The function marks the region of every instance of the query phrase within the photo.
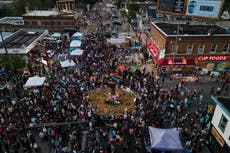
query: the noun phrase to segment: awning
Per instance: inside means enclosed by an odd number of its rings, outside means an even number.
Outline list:
[[[171,59],[163,59],[162,62],[159,63],[159,66],[195,66],[196,64],[195,65],[195,60],[193,59],[189,59],[182,58],[178,59],[173,59],[175,60]]]

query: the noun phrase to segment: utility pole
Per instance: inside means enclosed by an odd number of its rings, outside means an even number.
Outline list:
[[[180,26],[178,22],[177,26],[176,37],[175,46],[173,54],[173,65],[172,63],[173,67],[174,69],[175,63],[175,55],[178,51],[178,44],[179,34]]]

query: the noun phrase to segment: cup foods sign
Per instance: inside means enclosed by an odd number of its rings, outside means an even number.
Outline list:
[[[200,56],[196,59],[198,59],[198,61],[226,61],[227,60],[227,56]]]

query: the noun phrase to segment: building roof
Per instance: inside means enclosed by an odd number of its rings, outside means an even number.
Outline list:
[[[214,102],[218,104],[216,105],[219,105],[230,117],[230,97],[212,97],[214,96],[211,97]]]
[[[12,34],[12,32],[2,32],[3,40],[4,40],[11,36]],[[2,38],[0,36],[0,42],[2,42]]]
[[[0,8],[7,7],[9,7],[12,2],[13,4],[13,1],[11,0],[12,1],[8,0],[3,1],[5,0],[0,0]]]
[[[5,24],[20,25],[24,25],[24,22],[22,17],[5,17],[0,19],[0,24]]]
[[[34,10],[36,11],[32,11],[23,15],[24,16],[48,16],[57,15],[60,14],[56,11],[52,10],[53,11],[45,10]]]
[[[8,37],[4,39],[7,49],[9,53],[14,53],[25,54],[29,52],[36,44],[37,41],[46,34],[49,32],[46,30],[29,30],[21,29],[12,34]],[[0,54],[3,53],[5,53],[3,45],[4,44],[0,42]]]
[[[180,24],[179,27],[179,32],[178,34],[181,36],[186,35],[210,35],[210,31],[212,30],[212,34],[217,34],[226,35],[226,34],[230,36],[230,30],[222,28],[222,27],[215,25],[196,25],[184,24]],[[152,25],[154,25],[166,35],[177,35],[177,30],[178,25],[177,24],[161,23],[152,23]]]

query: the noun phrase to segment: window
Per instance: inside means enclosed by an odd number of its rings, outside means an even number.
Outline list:
[[[41,21],[37,21],[37,25],[40,26],[42,25]]]
[[[193,45],[189,44],[188,46],[187,44],[187,48],[186,52],[187,54],[191,54],[193,50]]]
[[[198,53],[201,53],[199,54],[204,53],[205,45],[204,44],[200,44],[198,48]]]
[[[229,51],[229,47],[230,45],[229,44],[225,44],[223,47],[222,52],[228,52]]]
[[[216,44],[212,44],[210,50],[211,53],[215,53],[217,48],[217,45]]]
[[[224,133],[228,120],[227,119],[223,114],[221,117],[221,119],[218,126],[220,130]]]
[[[172,54],[176,53],[176,46],[174,45],[172,45],[171,49],[172,51],[171,52]]]

